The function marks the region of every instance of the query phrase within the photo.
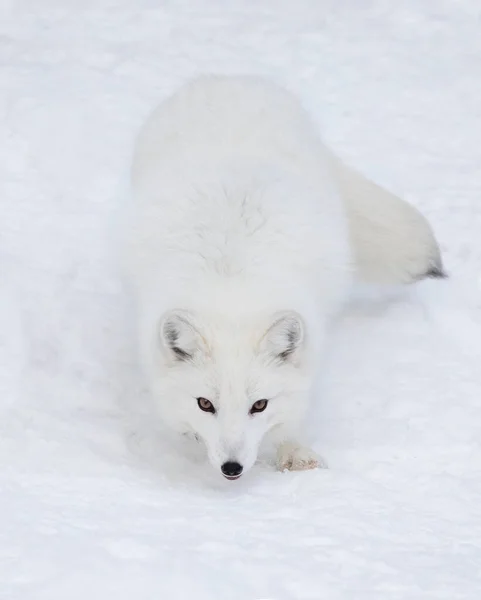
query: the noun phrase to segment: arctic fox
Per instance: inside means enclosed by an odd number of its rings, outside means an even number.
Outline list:
[[[237,479],[254,465],[261,441],[268,437],[276,445],[278,469],[302,470],[324,466],[323,460],[302,442],[302,425],[310,403],[322,349],[326,342],[326,325],[342,305],[354,278],[381,283],[404,283],[443,274],[438,246],[425,219],[413,208],[346,167],[321,144],[316,128],[298,101],[284,89],[255,77],[204,76],[188,83],[156,109],[139,133],[132,168],[132,203],[128,221],[127,254],[129,274],[137,301],[140,353],[161,418],[176,431],[204,441],[211,464],[228,479]]]

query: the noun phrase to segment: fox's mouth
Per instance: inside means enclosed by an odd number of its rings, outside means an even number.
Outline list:
[[[231,475],[233,476],[224,475],[224,477],[228,480],[236,480],[240,478],[241,476],[241,474],[237,475]]]

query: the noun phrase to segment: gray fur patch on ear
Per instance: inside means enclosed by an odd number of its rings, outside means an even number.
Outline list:
[[[300,333],[299,328],[296,323],[292,328],[286,330],[286,336],[287,346],[285,350],[279,354],[279,358],[286,361],[288,357],[295,352],[296,348],[298,347],[298,343],[300,338]]]
[[[193,317],[187,311],[175,310],[166,314],[161,323],[160,332],[160,336],[163,344],[177,361],[185,362],[193,360],[195,353],[201,348],[201,337],[194,324]]]
[[[302,344],[304,337],[304,329],[301,317],[293,311],[286,311],[277,315],[274,321],[265,334],[262,345],[267,352],[275,359],[283,363],[288,362],[293,356]]]
[[[178,345],[180,334],[179,330],[173,321],[171,320],[164,323],[163,335],[168,347],[172,352],[176,358],[182,361],[192,360],[192,355],[183,349]]]

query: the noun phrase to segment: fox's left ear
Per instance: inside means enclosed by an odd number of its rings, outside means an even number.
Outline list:
[[[261,351],[266,352],[270,355],[272,359],[285,363],[293,360],[304,339],[304,324],[299,314],[293,311],[283,311],[274,315],[273,321],[262,338],[260,344]]]

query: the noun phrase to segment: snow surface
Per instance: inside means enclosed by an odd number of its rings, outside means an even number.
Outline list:
[[[0,596],[1,600],[170,599],[281,600],[478,599],[481,591],[481,19],[479,0],[409,0],[399,3],[376,0],[245,0],[239,1],[3,0],[0,10],[0,262]],[[169,442],[157,433],[138,374],[129,329],[129,313],[116,270],[114,214],[119,203],[133,138],[146,115],[159,100],[188,77],[205,71],[266,74],[297,92],[319,120],[327,140],[347,161],[420,207],[431,220],[443,248],[449,281],[424,283],[404,295],[356,302],[336,328],[313,426],[316,448],[330,461],[329,471],[280,474],[266,462],[236,483],[223,481],[196,449]]]

